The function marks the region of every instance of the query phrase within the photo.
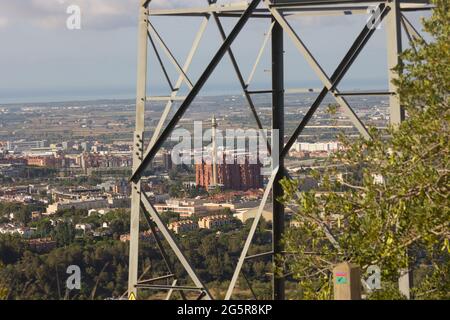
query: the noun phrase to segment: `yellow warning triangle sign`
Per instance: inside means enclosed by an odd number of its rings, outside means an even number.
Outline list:
[[[127,300],[137,300],[136,297],[136,296],[133,292],[129,295],[129,299]]]

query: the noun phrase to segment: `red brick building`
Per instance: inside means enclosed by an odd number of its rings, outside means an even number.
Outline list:
[[[40,239],[36,239],[28,240],[27,242],[28,246],[31,251],[42,253],[44,252],[48,252],[56,248],[56,241],[55,241],[50,238],[38,238]]]
[[[28,166],[45,167],[51,168],[55,168],[60,166],[60,161],[58,161],[58,159],[53,156],[31,156],[27,158],[27,162]]]
[[[92,168],[117,168],[132,167],[132,160],[131,156],[118,156],[106,155],[94,154],[84,153],[81,158],[81,165],[83,169]]]
[[[217,164],[217,184],[227,190],[244,190],[263,188],[263,178],[261,171],[262,166],[261,163],[250,163],[248,157],[243,164],[236,163],[226,164],[225,157],[221,164]],[[201,164],[196,164],[196,183],[197,187],[201,187],[207,189],[213,184],[213,165],[204,162]]]

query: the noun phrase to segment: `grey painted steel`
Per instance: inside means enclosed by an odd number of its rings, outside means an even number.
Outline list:
[[[413,272],[407,268],[403,269],[399,270],[400,275],[398,281],[399,290],[407,299],[411,299],[412,298],[411,289],[413,285]]]
[[[288,9],[281,9],[280,11],[284,13],[285,16],[294,18],[299,18],[315,16],[321,16],[319,17],[328,16],[339,16],[354,15],[358,15],[367,14],[368,6],[361,7],[350,7],[346,9],[342,8],[306,8],[302,9],[296,8],[290,10]],[[291,12],[293,13],[288,13]]]
[[[143,284],[145,285],[139,285],[140,288],[152,289],[159,290],[173,290],[192,291],[202,291],[202,288],[193,287],[189,286],[185,286],[167,285],[147,285]]]
[[[412,40],[421,41],[425,41],[423,37],[421,35],[417,30],[407,18],[404,14],[401,14],[401,21],[405,30],[407,34],[411,41]]]
[[[287,94],[306,93],[318,93],[322,90],[319,88],[293,88],[289,89],[286,89],[285,92]]]
[[[142,284],[149,283],[157,281],[169,279],[174,277],[176,275],[172,274],[168,274],[168,275],[157,277],[151,279],[141,280],[138,281],[138,284]]]
[[[399,0],[394,0],[388,5],[391,7],[391,11],[388,16],[386,24],[388,65],[389,91],[393,92],[397,92],[397,86],[392,82],[398,78],[398,74],[393,69],[400,61],[399,54],[401,53],[402,49],[401,21],[402,15],[400,11],[400,5]],[[397,95],[393,95],[389,97],[390,113],[390,121],[392,125],[397,126],[405,119],[405,112],[400,103],[400,97]],[[411,282],[408,280],[412,279],[412,272],[408,270],[400,270],[401,274],[398,281],[399,289],[400,292],[409,299],[411,295]]]
[[[187,14],[190,15],[194,14],[203,15],[209,15],[213,13],[224,13],[222,12],[233,13],[231,12],[241,13],[248,9],[248,4],[238,3],[240,4],[233,4],[229,6],[212,5],[204,7],[176,8],[178,9],[157,9],[151,10],[150,15],[183,15]],[[265,12],[265,10],[256,10],[253,12]]]
[[[148,18],[147,16],[148,12],[147,8],[149,1],[141,1],[141,5],[139,10],[138,53],[137,87],[136,110],[136,126],[134,136],[133,161],[133,168],[135,169],[139,167],[141,163],[143,154],[143,139],[146,95],[147,75],[147,63],[148,45],[147,30]],[[130,223],[130,237],[129,260],[128,295],[134,294],[137,298],[137,291],[136,287],[138,279],[139,235],[140,204],[141,200],[141,180],[132,182],[131,210]]]
[[[180,65],[175,57],[155,28],[149,21],[148,23],[148,30],[153,33],[160,44],[164,50],[167,56],[174,66],[178,72],[183,78],[186,83],[191,90],[193,86],[193,85],[189,78]]]
[[[410,31],[409,32],[408,26],[405,22],[404,17],[402,14],[401,24],[406,34],[409,41],[412,46],[413,50],[416,50],[412,42],[416,40],[416,37],[415,39]]]
[[[400,62],[399,55],[402,50],[401,27],[401,14],[398,0],[394,0],[388,4],[391,9],[387,17],[386,22],[387,52],[388,69],[389,89],[390,92],[397,92],[397,86],[391,82],[399,77],[393,69]],[[397,125],[405,119],[405,113],[400,104],[400,98],[396,95],[389,96],[390,114],[390,121],[392,125]]]
[[[153,145],[157,139],[173,106],[173,101],[180,99],[184,101],[186,97],[177,97],[180,88],[185,78],[180,74],[179,77],[172,92],[163,112],[160,118],[157,126],[153,134],[148,147],[149,148]],[[206,29],[210,17],[204,17],[202,22],[195,38],[190,51],[186,59],[183,69],[184,73],[187,73],[191,65],[194,56],[196,52]],[[147,153],[149,149],[146,150]]]
[[[395,94],[395,93],[387,91],[350,91],[342,92],[342,91],[335,95],[348,96],[373,96],[386,95],[390,95]]]
[[[171,91],[175,90],[171,80],[166,68],[161,57],[157,48],[151,36],[150,32],[147,32],[149,39],[149,41],[152,47],[156,57],[162,70],[167,82],[169,86]]]
[[[228,55],[230,59],[236,75],[242,89],[248,105],[253,116],[256,122],[258,129],[260,129],[263,136],[263,139],[266,143],[269,155],[271,151],[271,147],[263,131],[263,126],[255,107],[254,103],[250,94],[246,91],[247,85],[244,79],[231,47],[228,50]],[[217,15],[213,12],[213,17],[219,30],[221,36],[223,41],[227,40],[226,39],[226,35],[222,25]]]
[[[174,96],[170,95],[172,96],[148,96],[146,100],[149,101],[166,101],[171,102],[173,103],[175,101],[183,101],[185,98],[185,96]],[[173,89],[176,92],[179,90]]]
[[[263,257],[271,255],[272,255],[275,253],[272,251],[268,252],[267,252],[253,255],[245,257],[245,260],[249,260]]]
[[[291,39],[297,48],[302,54],[305,58],[306,62],[310,65],[313,70],[318,76],[321,81],[327,88],[329,90],[335,89],[334,91],[337,92],[328,76],[298,35],[293,29],[282,14],[274,8],[269,8],[274,17]],[[344,112],[362,135],[366,138],[370,139],[370,135],[364,124],[361,121],[345,99],[339,95],[334,97],[337,102],[344,110]],[[269,0],[262,0],[267,6],[271,6]]]
[[[319,95],[281,153],[278,165],[272,174],[248,236],[226,295],[226,299],[230,299],[245,260],[267,255],[273,252],[250,256],[247,253],[271,190],[276,193],[275,186],[285,171],[282,167],[283,158],[304,128],[327,94],[331,92],[360,132],[367,137],[367,131],[347,102],[342,96],[362,94],[359,92],[339,92],[337,86],[372,35],[375,30],[363,30],[330,79],[286,20],[287,16],[295,18],[302,15],[326,15],[364,13],[369,4],[377,4],[383,7],[393,8],[387,22],[388,44],[388,62],[390,66],[395,65],[401,48],[400,24],[402,23],[409,37],[419,38],[420,35],[400,11],[431,9],[428,1],[375,0],[371,1],[329,0],[312,1],[304,0],[262,0],[267,8],[256,8],[261,1],[255,0],[249,4],[243,3],[224,6],[212,4],[204,8],[194,8],[161,10],[157,9],[149,11],[145,9],[150,2],[141,0],[139,42],[135,145],[133,153],[133,175],[131,179],[133,184],[132,200],[129,285],[129,292],[136,292],[136,286],[169,290],[168,299],[174,290],[192,290],[201,292],[199,297],[212,298],[184,256],[147,197],[141,194],[140,179],[143,172],[186,111],[225,54],[229,54],[238,79],[251,108],[255,110],[251,94],[272,93],[274,110],[273,127],[284,127],[281,122],[283,116],[279,106],[284,93],[311,92],[318,92],[318,89],[295,89],[279,90],[280,86],[283,82],[282,69],[273,67],[273,83],[274,89],[249,91],[249,86],[270,36],[270,31],[266,36],[247,82],[245,82],[231,48],[233,41],[250,18],[270,18],[278,24],[287,33],[324,85]],[[139,207],[141,203],[144,208],[145,217],[154,221],[178,258],[197,287],[177,286],[177,278],[171,285],[163,286],[144,285],[151,280],[137,281],[137,252],[139,224]],[[174,56],[152,25],[142,18],[143,15],[203,16],[204,19],[184,66],[181,68]],[[147,36],[143,36],[144,31],[152,32],[179,73],[179,79],[173,87],[154,43],[155,53],[172,90],[170,97],[146,97],[145,92],[147,61]],[[187,72],[209,19],[213,15],[222,37],[223,43],[196,83],[192,84],[187,76]],[[145,101],[167,101],[166,107],[144,156],[142,155],[143,141]],[[227,38],[218,17],[240,17],[238,22]],[[282,233],[281,224],[274,224],[274,249],[274,253],[283,254],[278,240]],[[173,102],[178,100],[183,102],[163,132],[162,128],[170,112]],[[278,36],[278,41],[272,37],[272,56],[282,56],[282,42]],[[184,80],[191,89],[187,97],[177,97],[178,92]],[[399,123],[402,119],[400,103],[391,103],[391,110],[400,110],[400,116],[391,116],[392,122]],[[381,94],[389,94],[399,102],[391,86],[387,92],[363,92],[370,95]],[[274,298],[284,296],[284,291],[274,281]],[[283,147],[283,134],[278,142],[277,150]],[[263,128],[255,111],[253,112],[259,128]],[[274,216],[281,212],[274,201]],[[395,74],[389,71],[390,79],[395,78]],[[389,9],[383,9],[383,17],[388,13]],[[162,277],[171,278],[173,273]],[[250,282],[245,278],[251,290]],[[274,22],[269,29],[273,30]],[[279,61],[274,66],[280,66]],[[168,257],[164,251],[163,256]]]
[[[257,94],[267,94],[272,93],[272,90],[250,90],[252,91],[247,91],[247,93],[252,95]]]
[[[376,3],[389,2],[392,0],[365,0],[361,1],[349,0],[272,0],[273,5],[276,6],[280,5],[287,6],[295,6],[318,5],[334,5],[362,3]],[[401,3],[418,4],[428,4],[431,2],[427,0],[406,0]]]
[[[161,219],[158,213],[144,193],[142,193],[142,204],[145,208],[146,211],[151,217],[175,254],[196,286],[200,289],[204,291],[208,300],[212,299],[212,297],[204,284],[201,280],[197,275],[192,267],[182,252],[182,251],[177,243],[173,238],[170,232],[165,224]]]
[[[168,255],[165,250],[161,240],[160,239],[157,234],[157,230],[155,227],[154,223],[145,208],[141,201],[141,209],[148,224],[152,233],[154,239],[157,244],[158,247],[165,263],[167,270],[170,272],[171,278],[174,278],[174,282],[176,283],[178,279],[175,276],[175,271],[171,263]],[[183,300],[187,300],[184,294],[182,292],[181,296]],[[168,297],[170,298],[171,295],[173,291],[169,292]],[[143,281],[139,281],[140,285],[141,284],[145,282]],[[148,281],[145,281],[146,282],[148,283]]]
[[[286,89],[284,90],[285,94],[307,93],[318,93],[322,90],[319,88],[293,88],[289,89]],[[274,92],[271,90],[249,90],[248,93],[253,95],[254,94],[268,94]]]
[[[255,300],[258,300],[258,298],[255,291],[254,290],[251,284],[251,283],[245,274],[245,272],[243,272],[241,273],[247,285],[250,290],[252,295]]]
[[[225,300],[230,300],[234,289],[236,285],[241,270],[244,263],[254,235],[256,231],[258,225],[268,198],[272,189],[274,182],[279,170],[279,167],[276,167],[272,172],[271,177],[265,189],[265,191],[257,212],[254,219],[239,259],[232,278],[225,297]]]
[[[261,0],[253,0],[235,26],[227,38],[223,43],[206,68],[195,85],[177,111],[172,119],[167,126],[162,132],[160,136],[151,147],[149,151],[145,154],[141,164],[133,173],[131,180],[136,182],[140,178],[143,172],[153,159],[157,152],[162,146],[164,142],[169,136],[184,114],[205,84],[208,79],[230,47],[239,33],[248,21],[253,10],[257,7]]]
[[[280,169],[277,174],[274,181],[272,191],[273,223],[272,237],[273,259],[273,264],[276,270],[282,270],[283,265],[279,258],[283,251],[282,239],[284,235],[285,225],[285,209],[283,204],[277,200],[283,195],[283,190],[280,182],[284,176],[284,161],[281,153],[284,146],[284,89],[284,56],[283,29],[279,23],[274,20],[275,24],[272,30],[272,124],[272,132],[278,130],[278,140],[274,147],[272,159],[277,158],[277,162]],[[273,276],[273,300],[285,300],[285,280],[283,276],[280,276],[275,272]]]
[[[355,0],[339,1],[321,1],[316,0],[312,1],[296,1],[284,3],[275,1],[271,1],[271,6],[275,7],[288,15],[292,11],[300,12],[315,11],[313,15],[320,15],[329,11],[348,11],[353,10],[357,13],[363,13],[362,9],[366,9],[371,5],[391,1],[389,0],[377,0],[359,1]],[[149,14],[152,16],[206,16],[215,13],[220,17],[224,16],[237,17],[243,13],[247,8],[249,4],[241,3],[235,3],[227,6],[215,5],[204,7],[177,8],[173,9],[152,9]],[[401,6],[402,10],[429,10],[430,1],[416,1],[410,0],[408,1],[402,1]],[[251,15],[252,18],[257,17],[271,18],[268,8],[257,8]]]
[[[176,278],[172,283],[172,287],[170,288],[168,292],[165,300],[170,300],[174,292],[176,287],[177,287],[178,280]],[[183,291],[180,291],[180,292],[183,296],[184,298],[184,294]]]
[[[253,78],[258,66],[271,35],[274,24],[273,21],[270,25],[269,29],[266,34],[264,38],[263,43],[259,51],[256,59],[252,69],[248,78],[246,82],[246,88],[249,86],[253,79]]]
[[[352,45],[331,77],[332,85],[333,88],[337,87],[347,71],[351,66],[361,52],[376,30],[376,28],[369,28],[366,24]],[[285,157],[294,143],[302,132],[329,92],[329,87],[325,86],[310,108],[307,113],[303,118],[301,122],[292,135],[282,152],[282,157]],[[380,21],[382,21],[386,16],[389,10],[390,9],[383,4],[379,5],[380,11]]]

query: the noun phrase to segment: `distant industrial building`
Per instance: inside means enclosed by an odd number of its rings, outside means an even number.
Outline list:
[[[189,201],[177,200],[167,200],[165,204],[158,204],[154,205],[156,210],[161,213],[169,212],[173,212],[179,214],[183,218],[188,218],[197,215],[202,214],[207,212],[202,203],[198,202],[194,200]]]
[[[93,209],[114,208],[124,208],[130,205],[130,201],[129,197],[110,197],[106,198],[87,198],[76,200],[65,200],[57,202],[48,206],[45,215],[51,215],[61,210],[72,209],[76,209],[89,210]]]
[[[48,142],[46,140],[34,141],[20,140],[18,141],[7,141],[6,149],[9,151],[20,152],[28,151],[32,149],[39,148],[44,148],[48,146]]]
[[[339,143],[335,141],[334,141],[329,142],[307,143],[301,142],[297,142],[293,144],[292,150],[294,150],[298,152],[333,152],[338,151],[340,147]]]
[[[196,183],[197,187],[201,187],[208,190],[215,186],[217,186],[227,190],[240,190],[245,191],[251,189],[263,188],[263,176],[261,172],[262,167],[261,163],[250,163],[249,159],[247,156],[244,164],[234,163],[225,163],[225,158],[222,164],[216,164],[217,170],[217,184],[214,183],[214,179],[213,164],[209,164],[205,162],[201,164],[196,164]]]

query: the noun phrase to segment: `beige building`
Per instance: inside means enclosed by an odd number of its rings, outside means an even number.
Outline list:
[[[153,207],[160,213],[168,212],[172,212],[180,214],[180,217],[184,218],[188,218],[195,215],[202,214],[206,213],[206,210],[202,203],[194,200],[190,201],[176,200],[166,200],[166,204],[157,204]]]
[[[48,206],[45,215],[51,215],[55,214],[58,210],[75,209],[81,209],[88,210],[97,209],[120,208],[124,208],[129,207],[130,203],[130,198],[125,196],[113,197],[109,196],[106,198],[92,198],[84,197],[81,199],[71,200],[65,199],[54,203]]]
[[[151,231],[142,231],[144,232],[140,232],[139,237],[142,240],[147,240],[154,236],[152,235]],[[124,234],[120,235],[120,241],[123,242],[129,242],[130,240],[130,234],[128,233],[129,234]]]
[[[58,210],[73,209],[84,209],[88,210],[93,209],[105,208],[109,207],[108,199],[86,199],[82,200],[65,201],[57,202],[48,206],[46,214],[49,215],[55,214]]]
[[[243,223],[250,219],[254,219],[256,216],[259,209],[259,207],[253,207],[251,208],[245,208],[237,209],[235,214],[233,214],[234,217],[239,220]],[[270,222],[274,221],[273,220],[273,213],[272,206],[271,204],[267,204],[264,208],[262,212],[262,217],[265,221]],[[291,218],[293,211],[289,208],[285,208],[285,216],[286,220],[290,220],[290,216]]]
[[[207,211],[211,212],[216,211],[220,211],[226,209],[228,209],[232,211],[235,211],[236,207],[235,204],[229,203],[206,203],[203,205]]]
[[[197,230],[199,227],[199,225],[193,221],[191,220],[181,220],[183,221],[178,221],[170,223],[168,227],[170,231],[171,229],[174,233],[178,234],[191,231]]]
[[[212,229],[219,228],[219,227],[233,223],[233,217],[226,215],[215,215],[213,216],[209,216],[203,217],[199,220],[198,224],[200,228],[207,229]]]
[[[255,207],[251,208],[243,208],[236,210],[236,212],[233,216],[237,219],[244,223],[248,220],[250,219],[254,219],[256,217],[259,207]],[[271,206],[267,205],[263,210],[262,214],[262,218],[266,221],[271,222],[273,219],[273,215]]]

